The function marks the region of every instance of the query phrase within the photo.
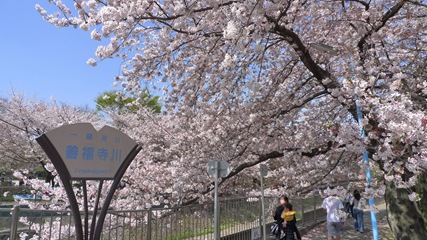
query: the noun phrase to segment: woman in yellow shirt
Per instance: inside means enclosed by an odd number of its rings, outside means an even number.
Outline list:
[[[293,207],[291,203],[286,203],[284,209],[284,210],[281,216],[284,221],[283,223],[283,227],[285,235],[283,239],[284,240],[295,240],[299,238],[297,235],[296,220],[296,211],[293,211]]]

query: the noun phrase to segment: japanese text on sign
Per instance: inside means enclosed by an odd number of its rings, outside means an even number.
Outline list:
[[[136,145],[134,141],[126,135],[118,130],[111,127],[105,126],[99,131],[96,131],[90,123],[80,123],[78,124],[66,125],[51,131],[46,134],[61,156],[70,174],[73,179],[112,179],[125,158]]]

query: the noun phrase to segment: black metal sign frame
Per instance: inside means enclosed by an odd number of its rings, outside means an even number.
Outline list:
[[[47,136],[44,134],[36,139],[36,140],[51,160],[51,161],[58,173],[69,200],[74,222],[77,240],[99,240],[100,238],[105,218],[112,199],[117,188],[120,183],[123,176],[130,164],[142,148],[138,144],[134,146],[130,152],[126,157],[115,174],[114,178],[103,204],[98,219],[96,219],[98,207],[104,180],[99,180],[98,191],[96,196],[91,225],[89,230],[89,216],[86,179],[80,179],[83,187],[84,217],[84,226],[83,226],[78,204],[72,185],[72,178],[62,158],[52,143]]]

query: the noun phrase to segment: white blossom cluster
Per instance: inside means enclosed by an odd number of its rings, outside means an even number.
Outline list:
[[[123,60],[121,73],[114,84],[137,97],[148,83],[163,96],[163,114],[155,114],[144,108],[133,114],[112,114],[112,122],[120,123],[120,128],[140,143],[144,150],[132,164],[123,181],[129,184],[118,192],[126,197],[114,199],[113,207],[141,209],[164,203],[170,205],[209,199],[213,180],[206,174],[206,164],[211,160],[226,160],[233,168],[231,176],[221,182],[222,195],[256,193],[259,185],[253,180],[259,176],[258,163],[268,163],[267,193],[277,195],[285,194],[305,196],[317,193],[319,189],[337,186],[363,188],[368,197],[382,196],[391,185],[408,192],[407,199],[416,202],[421,199],[415,190],[420,178],[425,177],[427,165],[426,58],[427,7],[415,1],[304,1],[300,0],[258,1],[226,1],[212,0],[190,1],[107,0],[103,1],[79,0],[69,6],[58,0],[49,0],[59,11],[50,13],[37,4],[36,8],[45,20],[59,27],[73,27],[88,31],[92,39],[101,43],[87,63],[95,67],[99,61],[110,58],[119,58]],[[371,162],[366,165],[360,155],[366,149]],[[372,183],[366,184],[366,168],[371,168]],[[356,107],[360,107],[364,116],[358,125]],[[36,125],[54,127],[40,117]],[[364,129],[367,137],[361,138],[359,126]],[[73,121],[59,117],[61,125]],[[92,193],[97,189],[95,185],[90,187]]]

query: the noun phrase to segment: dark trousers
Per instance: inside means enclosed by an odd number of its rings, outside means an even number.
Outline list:
[[[354,217],[353,210],[353,205],[349,203],[351,202],[346,202],[345,205],[345,209],[347,214],[350,214],[350,216]]]
[[[296,225],[294,230],[297,238],[297,240],[301,240],[301,236],[299,231]]]
[[[293,231],[286,232],[285,230],[285,236],[280,240],[301,240],[301,236],[299,232],[299,231],[295,225],[295,227]]]
[[[301,236],[299,231],[297,227],[298,226],[294,226],[294,228],[292,229],[285,229],[285,236],[281,239],[284,240],[301,240]]]

